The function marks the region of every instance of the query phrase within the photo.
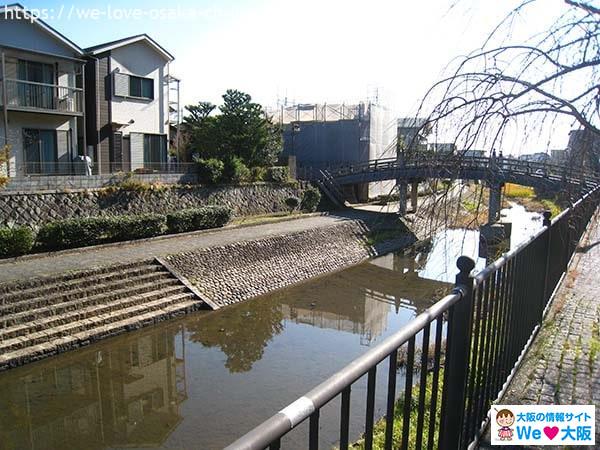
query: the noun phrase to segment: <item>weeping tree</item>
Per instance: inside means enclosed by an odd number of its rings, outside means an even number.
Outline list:
[[[511,153],[530,152],[533,146],[543,142],[549,145],[552,134],[558,128],[579,130],[583,138],[577,151],[573,148],[570,152],[570,165],[599,171],[600,123],[599,113],[600,91],[600,78],[598,72],[600,65],[600,9],[588,1],[564,0],[559,12],[547,29],[524,37],[523,30],[528,29],[527,17],[549,4],[542,0],[523,0],[518,6],[510,11],[490,33],[480,47],[471,53],[452,62],[448,69],[448,75],[434,84],[427,92],[420,106],[418,115],[428,117],[423,126],[433,129],[432,136],[436,141],[453,142],[460,150],[481,149],[489,151],[496,149]],[[434,209],[448,217],[448,211],[436,204]],[[408,148],[415,147],[417,142],[410,142]]]
[[[568,120],[572,125],[587,130],[597,137],[600,133],[598,111],[600,89],[598,71],[600,63],[600,10],[587,2],[564,0],[564,8],[548,30],[523,39],[516,38],[515,28],[523,24],[520,20],[532,7],[542,5],[542,0],[525,0],[508,14],[495,28],[480,48],[457,61],[450,75],[435,83],[426,94],[422,108],[432,105],[427,124],[434,127],[436,133],[446,133],[461,148],[485,147],[490,148],[501,147],[508,133],[525,135],[535,130],[550,129],[559,120]]]

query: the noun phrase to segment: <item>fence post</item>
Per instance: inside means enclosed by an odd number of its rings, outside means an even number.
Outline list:
[[[549,280],[548,280],[550,265],[551,236],[551,219],[551,211],[543,211],[543,225],[546,229],[545,254],[546,255],[544,280],[542,306],[541,310],[542,315],[551,292],[548,284]]]
[[[460,256],[457,261],[457,266],[460,271],[456,276],[456,282],[453,293],[461,293],[462,297],[453,307],[450,314],[447,336],[447,351],[445,363],[442,409],[442,420],[440,434],[440,448],[444,450],[455,450],[461,447],[461,440],[464,418],[464,406],[471,337],[471,313],[473,301],[473,292],[474,280],[471,273],[475,266],[475,262],[467,256]]]

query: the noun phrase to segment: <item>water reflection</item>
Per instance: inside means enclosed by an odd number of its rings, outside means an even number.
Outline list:
[[[433,301],[446,294],[449,288],[447,283],[424,279],[419,276],[419,267],[412,258],[397,254],[390,254],[361,265],[299,285],[259,297],[251,301],[236,305],[214,313],[198,316],[187,323],[190,339],[209,348],[218,347],[226,356],[225,367],[232,373],[251,371],[254,363],[261,359],[269,343],[277,335],[283,332],[288,323],[327,329],[359,335],[361,345],[368,346],[386,331],[389,323],[390,305],[394,306],[396,314],[402,309],[418,314],[431,305]]]
[[[139,332],[123,335],[85,348],[0,374],[0,440],[2,449],[97,449],[127,447],[193,448],[214,449],[223,447],[307,391],[364,352],[364,346],[373,345],[399,329],[446,292],[450,285],[421,278],[419,265],[411,257],[390,255],[215,312],[192,314],[175,323],[169,322]],[[336,416],[329,414],[321,423],[323,445],[330,444],[338,426]],[[356,406],[351,415],[352,436],[356,439],[364,421],[364,411]],[[296,433],[285,448],[305,448],[304,437]],[[382,389],[376,396],[376,413],[381,415],[385,404],[385,394]],[[363,387],[357,385],[353,392],[353,402],[361,402],[365,394]]]
[[[159,447],[181,421],[179,406],[187,397],[186,387],[183,330],[170,327],[146,332],[131,339],[119,339],[119,345],[99,344],[84,350],[4,373],[0,378],[0,441],[5,449],[78,449],[82,448],[99,449],[116,446]]]
[[[238,306],[214,313],[208,315],[190,323],[187,328],[190,333],[189,337],[192,341],[200,343],[206,347],[218,347],[227,357],[225,367],[232,373],[251,371],[254,362],[262,358],[265,349],[273,337],[284,330],[282,307],[272,302],[246,302]]]

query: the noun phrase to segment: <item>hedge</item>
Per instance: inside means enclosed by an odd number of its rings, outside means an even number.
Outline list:
[[[283,183],[289,181],[289,168],[286,166],[272,166],[267,169],[267,180],[278,183]]]
[[[27,227],[15,226],[17,227],[0,227],[0,258],[3,258],[19,256],[27,253],[32,249],[34,241],[33,231]]]
[[[229,182],[236,183],[247,182],[251,180],[251,174],[250,170],[243,162],[241,158],[233,156],[233,157],[225,159],[223,162],[223,182]]]
[[[69,219],[52,222],[42,226],[39,230],[35,239],[32,230],[26,227],[0,228],[0,259],[30,253],[35,241],[37,250],[50,251],[88,246],[106,243],[154,237],[162,234],[167,230],[171,233],[176,233],[224,226],[232,217],[233,213],[231,209],[223,206],[211,206],[179,211],[168,215],[150,214],[108,217],[96,217]]]
[[[166,220],[165,216],[154,214],[133,216],[98,217],[70,219],[52,222],[41,227],[37,236],[37,243],[42,250],[56,250],[95,245],[103,243],[152,237],[161,234],[165,228]]]
[[[113,218],[112,240],[119,241],[148,238],[162,234],[166,227],[166,216],[157,214],[145,214],[134,216],[122,216]]]
[[[292,212],[297,209],[301,202],[299,198],[294,196],[290,196],[285,199],[284,202],[290,211],[291,212]]]
[[[178,233],[204,229],[222,227],[231,220],[233,213],[230,208],[222,206],[208,206],[192,209],[183,210],[173,213],[167,215],[167,226],[170,233]]]
[[[222,180],[223,176],[224,168],[224,164],[221,160],[214,158],[210,158],[208,159],[197,159],[195,160],[198,172],[200,182],[204,184],[217,184]]]
[[[37,238],[37,242],[41,249],[46,250],[56,250],[93,245],[108,241],[112,236],[113,222],[112,218],[91,217],[93,218],[83,218],[62,220],[49,223],[41,227],[38,232]]]
[[[321,194],[319,190],[320,189],[310,186],[303,192],[301,204],[301,209],[308,212],[315,212],[321,200]]]

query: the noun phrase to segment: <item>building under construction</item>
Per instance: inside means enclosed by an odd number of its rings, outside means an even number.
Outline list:
[[[284,156],[295,156],[298,168],[309,167],[325,169],[329,166],[353,163],[361,163],[380,158],[395,158],[397,154],[397,121],[387,109],[374,103],[362,103],[355,105],[333,104],[299,104],[280,108],[273,116],[274,120],[282,124],[284,128]],[[347,197],[357,201],[365,201],[376,196],[391,194],[395,184],[393,180],[381,182],[360,184],[347,187]]]

